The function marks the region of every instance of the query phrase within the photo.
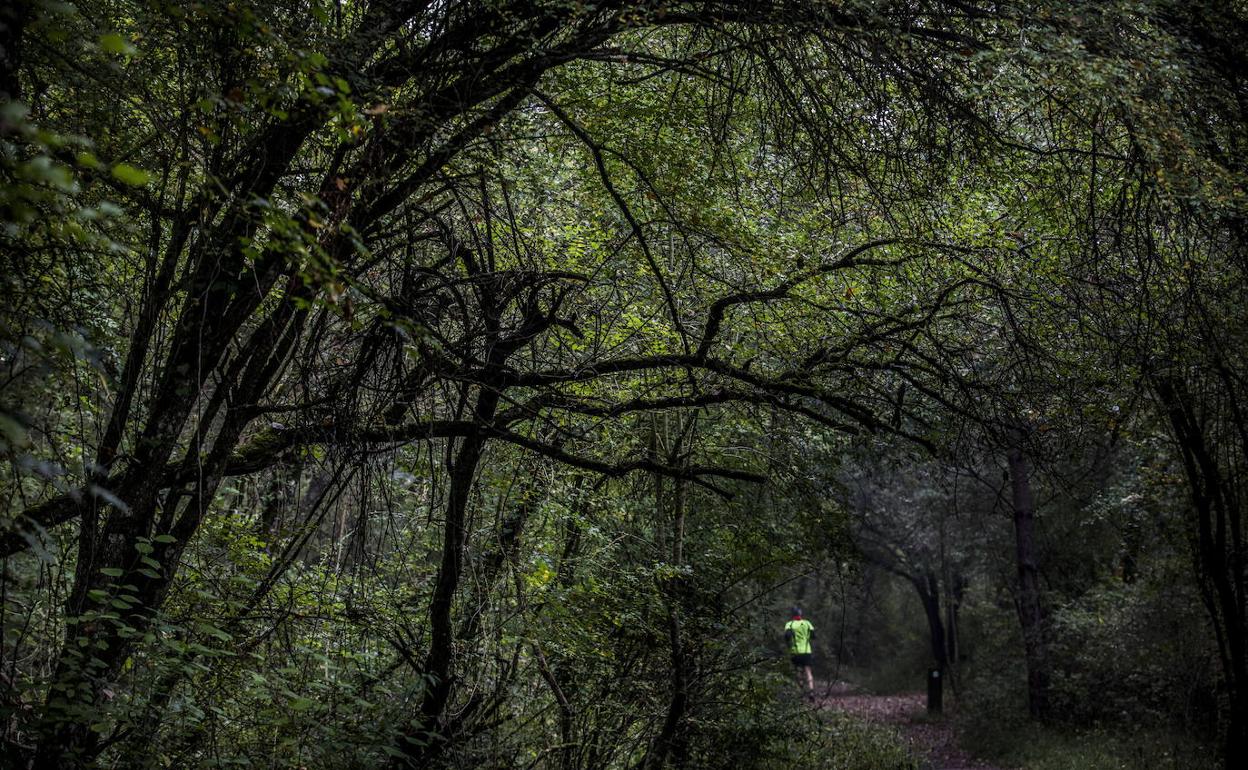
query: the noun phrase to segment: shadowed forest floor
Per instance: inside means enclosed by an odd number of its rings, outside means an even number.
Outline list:
[[[925,694],[919,693],[892,695],[873,695],[860,693],[847,683],[837,683],[820,689],[816,701],[818,706],[852,714],[871,722],[895,728],[903,738],[913,755],[921,759],[924,770],[1007,770],[974,758],[959,748],[952,723],[946,718],[929,718],[926,712]]]

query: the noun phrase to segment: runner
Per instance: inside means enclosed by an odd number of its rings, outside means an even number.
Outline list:
[[[798,607],[792,607],[792,619],[785,624],[785,638],[798,681],[799,685],[805,688],[807,692],[813,694],[814,689],[812,668],[814,627],[810,622],[802,617],[802,610]]]

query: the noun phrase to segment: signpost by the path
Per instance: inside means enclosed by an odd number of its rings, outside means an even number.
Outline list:
[[[941,669],[937,668],[932,668],[928,670],[927,679],[927,711],[932,714],[936,714],[942,712],[943,685]]]

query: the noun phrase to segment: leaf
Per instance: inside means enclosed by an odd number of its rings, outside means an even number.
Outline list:
[[[107,53],[115,55],[126,56],[132,56],[137,53],[137,49],[124,37],[117,33],[108,33],[99,37],[99,44],[101,49]]]
[[[0,441],[4,442],[10,447],[23,447],[27,446],[29,442],[26,429],[22,423],[5,413],[0,411]]]
[[[125,184],[133,186],[144,186],[148,184],[150,180],[150,174],[144,170],[125,163],[119,163],[114,166],[112,170],[112,176],[119,181]]]
[[[315,701],[311,699],[303,697],[295,697],[288,702],[288,707],[293,710],[298,711],[306,711],[315,705]]]

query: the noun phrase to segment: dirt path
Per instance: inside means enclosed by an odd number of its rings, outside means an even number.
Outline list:
[[[925,696],[919,693],[889,696],[866,695],[854,691],[850,686],[839,683],[828,688],[825,695],[816,699],[820,706],[847,712],[869,721],[894,727],[903,735],[912,753],[923,759],[923,770],[1004,770],[991,764],[975,759],[958,747],[952,725],[947,719],[929,719],[926,714]]]

